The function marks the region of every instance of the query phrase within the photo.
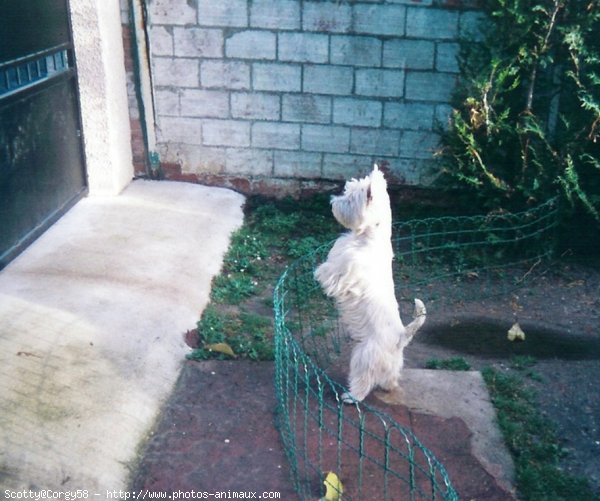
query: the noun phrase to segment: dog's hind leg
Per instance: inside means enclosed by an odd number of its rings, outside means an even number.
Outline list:
[[[344,393],[342,396],[343,403],[355,403],[364,400],[371,391],[377,384],[373,373],[373,369],[370,365],[373,360],[372,356],[367,353],[370,351],[368,346],[358,344],[353,349],[350,362],[350,368],[348,378],[348,382],[349,392]]]
[[[342,397],[343,402],[348,404],[360,402],[366,398],[375,385],[366,373],[352,374],[349,375],[349,391],[343,394]]]
[[[380,388],[385,391],[390,392],[395,390],[399,387],[399,382],[400,374],[404,364],[403,348],[399,348],[394,356],[391,360],[391,364],[388,371],[384,374],[382,374],[382,378],[379,384]]]

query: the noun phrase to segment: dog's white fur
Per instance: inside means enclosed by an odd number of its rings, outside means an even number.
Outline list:
[[[425,320],[425,306],[419,299],[415,299],[415,319],[405,327],[401,320],[395,295],[392,268],[393,251],[391,243],[391,211],[386,180],[376,164],[371,174],[359,180],[353,179],[346,183],[343,195],[332,197],[332,211],[336,220],[351,231],[339,237],[330,251],[326,261],[315,270],[315,277],[327,295],[335,299],[342,323],[352,339],[356,342],[352,350],[348,380],[350,390],[341,397],[347,403],[362,401],[377,386],[385,390],[392,390],[398,386],[398,381],[403,364],[403,351]]]

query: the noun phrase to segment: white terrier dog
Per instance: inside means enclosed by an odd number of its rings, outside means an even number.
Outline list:
[[[376,164],[371,174],[359,180],[353,179],[346,183],[343,195],[332,197],[332,211],[336,220],[351,231],[339,237],[330,251],[326,261],[315,270],[315,277],[327,295],[335,299],[342,323],[350,336],[356,343],[352,350],[348,380],[349,392],[342,395],[344,403],[360,402],[377,386],[388,391],[396,389],[404,360],[402,352],[425,321],[426,309],[421,300],[415,298],[415,319],[405,327],[401,320],[395,295],[392,268],[393,251],[391,243],[391,211],[386,180]]]

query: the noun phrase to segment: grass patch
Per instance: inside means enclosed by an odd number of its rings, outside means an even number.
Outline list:
[[[312,198],[300,201],[288,199],[278,201],[261,197],[248,197],[245,208],[245,220],[243,226],[232,235],[228,251],[224,258],[222,272],[213,279],[210,302],[197,325],[199,347],[187,357],[194,360],[221,359],[233,358],[228,350],[221,350],[223,343],[238,357],[256,360],[273,360],[273,338],[272,287],[285,268],[291,261],[304,255],[323,243],[335,238],[342,230],[331,214],[328,195],[316,195]]]
[[[431,359],[427,361],[425,365],[427,369],[443,370],[464,371],[468,371],[472,368],[469,363],[461,357],[454,358],[446,359],[442,360],[436,359]]]
[[[485,368],[482,373],[498,415],[498,420],[502,433],[515,461],[518,491],[521,498],[526,501],[561,500],[570,501],[599,499],[594,494],[586,479],[569,475],[560,469],[559,460],[564,454],[552,423],[539,414],[535,401],[535,394],[525,387],[520,377],[504,373],[492,368]]]

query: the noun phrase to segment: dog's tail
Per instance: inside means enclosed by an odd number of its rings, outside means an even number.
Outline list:
[[[423,302],[419,299],[415,299],[414,319],[411,323],[406,326],[406,330],[407,338],[410,340],[422,326],[426,319],[426,308]]]

